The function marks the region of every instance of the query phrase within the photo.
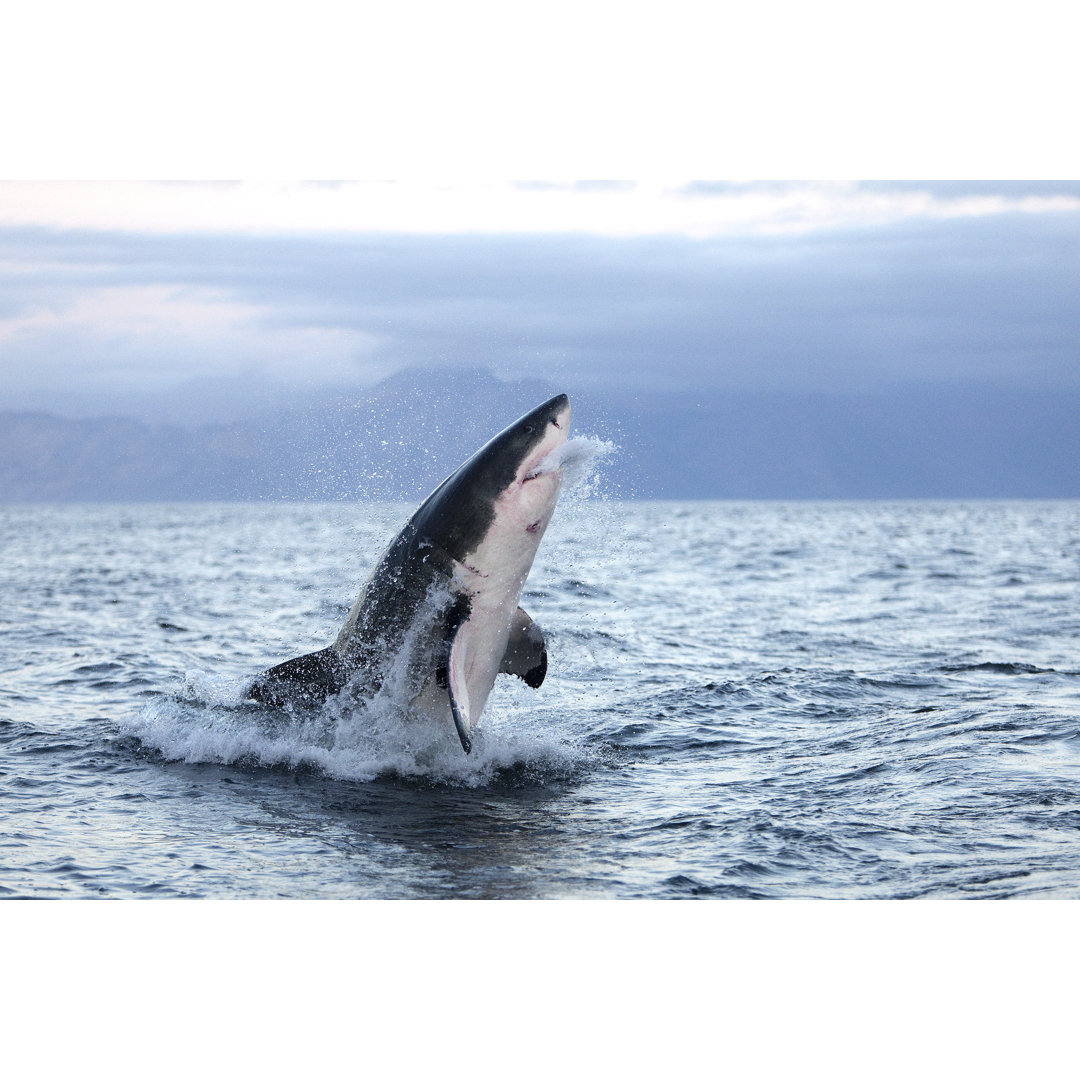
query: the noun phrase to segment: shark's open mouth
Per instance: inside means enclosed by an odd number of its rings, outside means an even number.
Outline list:
[[[561,473],[564,480],[572,485],[588,475],[598,459],[616,449],[612,443],[590,437],[578,437],[561,443],[546,454],[528,471],[523,479],[523,484],[546,474]]]
[[[566,442],[562,442],[544,454],[527,470],[522,478],[522,483],[525,484],[542,476],[558,473],[561,467],[561,461],[556,457],[565,446]]]
[[[555,455],[556,451],[552,451],[543,458],[523,477],[522,482],[524,484],[546,475],[550,475],[560,472],[561,464],[552,464],[548,461]]]

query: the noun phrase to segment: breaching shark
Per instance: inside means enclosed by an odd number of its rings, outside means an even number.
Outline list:
[[[521,591],[555,507],[563,478],[556,452],[567,440],[571,411],[568,397],[562,393],[531,411],[493,438],[440,484],[419,507],[374,567],[332,646],[273,667],[256,678],[249,691],[250,698],[273,705],[316,705],[348,687],[365,696],[377,692],[393,671],[403,672],[410,709],[452,720],[465,753],[470,753],[473,733],[499,672],[515,674],[535,689],[544,681],[548,664],[544,635],[519,605]]]

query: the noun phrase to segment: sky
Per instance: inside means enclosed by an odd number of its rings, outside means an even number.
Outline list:
[[[191,420],[256,403],[327,389],[369,385],[403,368],[485,368],[504,379],[538,378],[597,391],[778,390],[872,390],[910,384],[986,383],[1075,388],[1080,382],[1080,181],[834,182],[756,181],[131,182],[101,181],[0,183],[0,409],[167,417],[180,407]]]
[[[215,420],[328,390],[369,385],[403,368],[488,369],[495,375],[640,396],[708,390],[835,390],[980,383],[1072,388],[1080,375],[1075,297],[1080,268],[1080,155],[1071,131],[1080,82],[1060,4],[1034,0],[1023,9],[953,0],[891,4],[773,0],[732,8],[683,0],[635,4],[553,0],[541,10],[479,0],[362,5],[323,0],[265,5],[238,0],[151,5],[105,0],[94,6],[46,0],[11,13],[0,47],[0,227],[0,409]]]

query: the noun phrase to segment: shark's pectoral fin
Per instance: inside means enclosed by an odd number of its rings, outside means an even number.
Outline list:
[[[466,655],[468,632],[468,622],[467,617],[458,623],[448,643],[445,674],[446,686],[454,722],[462,746],[466,754],[470,754],[472,745],[471,734],[472,722],[466,674]]]
[[[456,729],[465,753],[471,752],[474,704],[478,715],[485,702],[474,703],[470,700],[468,678],[470,648],[484,648],[476,645],[478,626],[476,620],[470,619],[468,610],[456,609],[451,616],[443,663],[437,674],[438,685],[446,688]],[[543,682],[547,668],[546,646],[542,632],[522,609],[518,607],[513,618],[507,647],[499,668],[500,672],[518,675],[531,687],[538,687]]]
[[[333,646],[319,651],[289,660],[270,669],[256,678],[248,693],[249,698],[268,704],[279,706],[294,704],[310,705],[319,703],[341,690],[348,681],[345,665]]]
[[[533,688],[537,688],[543,683],[547,669],[546,643],[542,632],[525,611],[518,607],[512,622],[507,648],[499,668],[499,672],[517,675]]]

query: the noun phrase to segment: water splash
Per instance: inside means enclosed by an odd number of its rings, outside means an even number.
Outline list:
[[[234,764],[270,768],[315,768],[334,779],[367,782],[383,777],[397,777],[470,788],[488,786],[512,770],[541,783],[570,778],[591,762],[596,753],[547,731],[539,733],[519,709],[496,710],[475,733],[472,754],[465,756],[452,726],[408,711],[390,690],[381,691],[368,700],[353,700],[347,690],[317,709],[276,709],[244,702],[244,680],[215,679],[199,671],[187,672],[181,693],[156,699],[120,723],[125,733],[169,760],[190,763]]]

